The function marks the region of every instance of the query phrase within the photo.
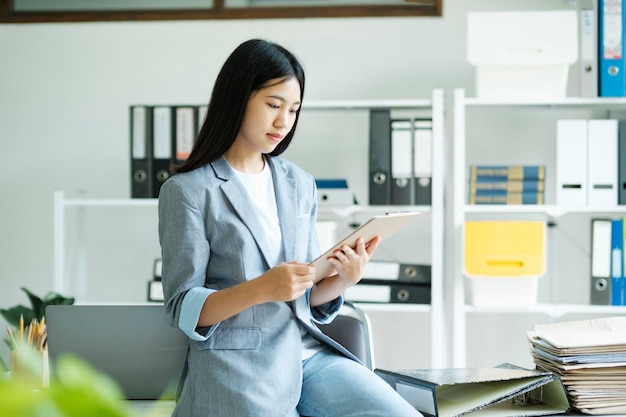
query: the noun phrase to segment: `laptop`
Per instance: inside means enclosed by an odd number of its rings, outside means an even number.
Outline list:
[[[125,304],[123,305],[51,305],[46,308],[46,318],[48,337],[48,349],[53,373],[55,360],[62,354],[72,354],[81,358],[99,371],[108,375],[119,385],[127,400],[174,400],[178,381],[184,362],[188,347],[188,338],[178,329],[165,323],[164,306],[157,304],[141,304],[135,305]]]

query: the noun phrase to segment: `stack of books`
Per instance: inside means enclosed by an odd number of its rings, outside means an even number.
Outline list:
[[[575,321],[535,326],[535,330],[527,333],[533,359],[538,370],[552,372],[560,377],[566,389],[571,406],[583,413],[595,415],[626,414],[626,317],[609,317],[599,319]]]
[[[545,182],[545,165],[511,165],[507,166],[483,165],[474,165],[470,167],[469,184],[469,204],[473,205],[480,204],[544,204]]]

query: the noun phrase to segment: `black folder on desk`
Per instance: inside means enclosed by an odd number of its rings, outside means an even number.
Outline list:
[[[393,371],[378,369],[374,371],[389,384],[412,405],[426,416],[437,417],[475,416],[506,417],[551,415],[565,412],[570,408],[565,389],[560,379],[552,373],[526,369],[508,364],[503,364],[492,368],[468,368],[422,369]]]

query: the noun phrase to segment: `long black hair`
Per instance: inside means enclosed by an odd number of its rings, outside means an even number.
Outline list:
[[[283,47],[275,43],[259,39],[253,39],[240,44],[226,60],[215,82],[205,118],[191,153],[187,160],[180,166],[172,168],[175,173],[186,172],[213,162],[224,154],[234,142],[239,132],[249,98],[253,92],[265,86],[268,81],[280,78],[296,78],[300,85],[300,102],[303,98],[305,82],[304,69],[295,56]],[[300,113],[299,107],[292,129],[269,155],[273,156],[279,155],[287,149],[294,135]]]

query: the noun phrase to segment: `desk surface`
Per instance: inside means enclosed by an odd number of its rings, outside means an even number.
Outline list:
[[[129,417],[170,417],[175,406],[174,401],[153,401],[145,400],[147,401],[136,400],[134,401],[128,401],[128,407],[131,413]]]

